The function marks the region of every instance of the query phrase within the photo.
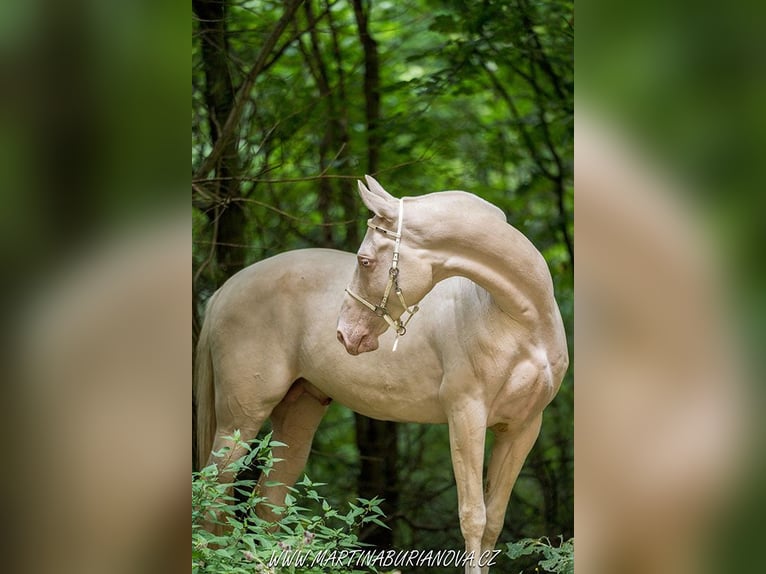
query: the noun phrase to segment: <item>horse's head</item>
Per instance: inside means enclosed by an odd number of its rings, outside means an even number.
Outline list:
[[[351,355],[377,350],[379,337],[390,327],[400,336],[404,334],[407,321],[417,310],[417,304],[434,285],[432,266],[427,253],[423,248],[425,226],[423,207],[420,202],[413,200],[404,201],[393,197],[372,177],[366,176],[367,186],[358,181],[359,192],[364,203],[375,215],[368,223],[368,230],[357,253],[357,264],[340,312],[337,327],[337,338]]]

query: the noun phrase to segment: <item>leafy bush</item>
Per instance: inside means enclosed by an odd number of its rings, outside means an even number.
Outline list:
[[[563,537],[559,537],[559,546],[553,546],[547,536],[539,539],[528,538],[507,544],[506,555],[513,560],[523,556],[534,554],[542,554],[543,558],[535,569],[536,573],[541,571],[557,574],[574,574],[574,538],[564,541]]]
[[[344,514],[332,508],[316,490],[323,483],[314,483],[306,476],[288,492],[284,508],[269,505],[281,518],[276,525],[260,518],[255,513],[255,506],[260,503],[267,504],[264,498],[254,491],[255,480],[235,480],[230,484],[219,484],[217,465],[211,465],[192,475],[192,574],[294,573],[309,574],[324,572],[327,568],[327,561],[335,557],[351,555],[351,551],[361,551],[362,544],[355,533],[363,524],[373,523],[383,526],[379,499],[357,499],[358,504],[349,503],[349,510]],[[272,467],[280,460],[272,455],[272,447],[284,445],[271,439],[271,434],[250,444],[243,442],[238,432],[231,437],[235,444],[246,448],[247,454],[238,461],[226,462],[226,470],[235,474],[254,463],[268,477]],[[342,573],[355,572],[353,560],[333,562],[332,571]],[[226,534],[216,535],[202,527],[206,520],[224,525]],[[298,500],[304,498],[316,502],[321,511],[317,513],[299,505]],[[277,563],[276,560],[291,555],[304,560],[304,565]],[[219,457],[227,456],[228,448],[213,454]],[[230,488],[241,496],[239,501]]]

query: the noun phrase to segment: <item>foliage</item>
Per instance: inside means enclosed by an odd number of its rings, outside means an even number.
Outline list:
[[[324,484],[312,481],[306,476],[291,489],[284,508],[270,507],[281,516],[277,527],[256,515],[255,508],[258,503],[266,504],[263,497],[256,494],[254,480],[235,479],[231,484],[219,483],[217,466],[212,464],[193,474],[192,481],[192,573],[221,574],[263,572],[319,573],[324,571],[319,560],[312,566],[313,557],[330,556],[343,550],[359,550],[362,546],[356,533],[363,526],[371,523],[383,526],[379,500],[358,499],[357,504],[349,503],[347,512],[343,513],[333,508],[318,491]],[[272,455],[272,448],[284,444],[271,439],[271,433],[249,444],[242,441],[238,432],[232,438],[234,445],[246,448],[248,453],[238,461],[226,462],[227,448],[215,454],[224,459],[226,471],[237,473],[253,464],[267,476],[275,463],[280,460]],[[306,558],[306,566],[280,567],[274,560],[295,553]],[[202,527],[205,520],[226,526],[226,534],[214,534]],[[321,510],[316,514],[298,503],[302,499],[313,501]],[[333,572],[355,572],[352,568],[333,567]]]
[[[542,554],[543,558],[539,562],[539,567],[535,567],[535,572],[543,571],[555,574],[574,574],[574,538],[564,541],[563,537],[559,537],[559,546],[554,546],[547,537],[536,539],[527,538],[506,545],[506,554],[510,559],[515,560],[523,556]]]

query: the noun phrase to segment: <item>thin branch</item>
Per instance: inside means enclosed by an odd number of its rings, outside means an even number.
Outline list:
[[[520,134],[531,156],[543,174],[550,180],[555,181],[556,175],[549,170],[540,156],[534,143],[530,135],[521,122],[521,115],[512,98],[495,74],[477,52],[478,59],[480,65],[487,75],[497,92],[506,103],[515,121],[518,125]]]
[[[199,267],[193,277],[193,285],[196,285],[202,273],[211,263],[215,256],[217,245],[217,239],[220,216],[219,208],[216,205],[216,213],[213,222],[212,239],[210,242],[211,247],[207,257]]]
[[[233,198],[231,203],[241,202],[254,204],[263,207],[298,223],[308,225],[319,227],[328,227],[352,224],[356,221],[355,219],[335,222],[327,222],[317,223],[309,221],[293,215],[283,210],[264,202],[250,198]]]
[[[556,93],[562,101],[567,99],[561,86],[559,76],[555,73],[551,64],[546,55],[538,34],[536,33],[534,24],[529,15],[529,10],[532,9],[525,0],[519,0],[519,9],[520,17],[526,31],[532,39],[534,44],[537,59],[543,72],[548,76]]]
[[[238,177],[237,180],[271,184],[298,183],[311,181],[315,181],[321,179],[335,179],[354,180],[363,179],[363,174],[352,174],[348,175],[338,174],[328,174],[325,169],[322,173],[310,176],[290,178],[271,179],[267,179],[256,177]],[[416,159],[403,162],[381,169],[368,175],[376,176],[380,174],[394,171],[398,169],[419,163],[431,161],[434,156],[425,151]],[[192,180],[192,186],[194,191],[200,192],[202,188],[200,186],[205,184],[223,180],[232,179],[231,177],[210,177],[206,178],[197,178]]]
[[[233,137],[245,107],[245,103],[249,100],[248,96],[256,79],[266,66],[268,57],[287,26],[294,16],[297,9],[304,0],[287,0],[284,12],[274,28],[263,44],[254,64],[236,95],[233,107],[221,131],[220,136],[207,158],[203,161],[195,176],[200,177],[206,175],[212,171],[230,139]]]
[[[346,175],[321,173],[316,175],[301,177],[277,179],[267,179],[256,177],[246,177],[236,178],[245,181],[250,181],[258,183],[276,184],[289,183],[295,183],[319,180],[320,179],[361,179],[363,175]],[[222,177],[211,177],[192,180],[195,185],[203,184],[232,178]]]
[[[568,218],[566,209],[564,203],[564,199],[565,191],[563,182],[560,178],[557,182],[555,191],[557,196],[557,208],[559,212],[560,228],[570,259],[570,263],[574,266],[574,251],[572,239],[569,232],[568,225]]]

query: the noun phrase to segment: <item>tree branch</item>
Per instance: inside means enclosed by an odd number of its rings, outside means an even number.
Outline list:
[[[531,156],[535,163],[544,175],[550,180],[555,181],[556,175],[549,170],[544,161],[540,156],[534,143],[530,135],[521,122],[521,115],[512,98],[495,74],[484,61],[481,57],[481,55],[477,53],[478,58],[480,65],[487,75],[496,91],[506,103],[514,119],[518,126],[520,134]]]
[[[210,153],[195,174],[195,178],[203,177],[213,170],[228,142],[234,135],[244,110],[246,101],[254,83],[260,73],[265,69],[269,55],[289,23],[294,16],[297,9],[304,0],[287,0],[283,14],[261,48],[251,69],[237,93],[233,107],[220,132],[220,136]]]

